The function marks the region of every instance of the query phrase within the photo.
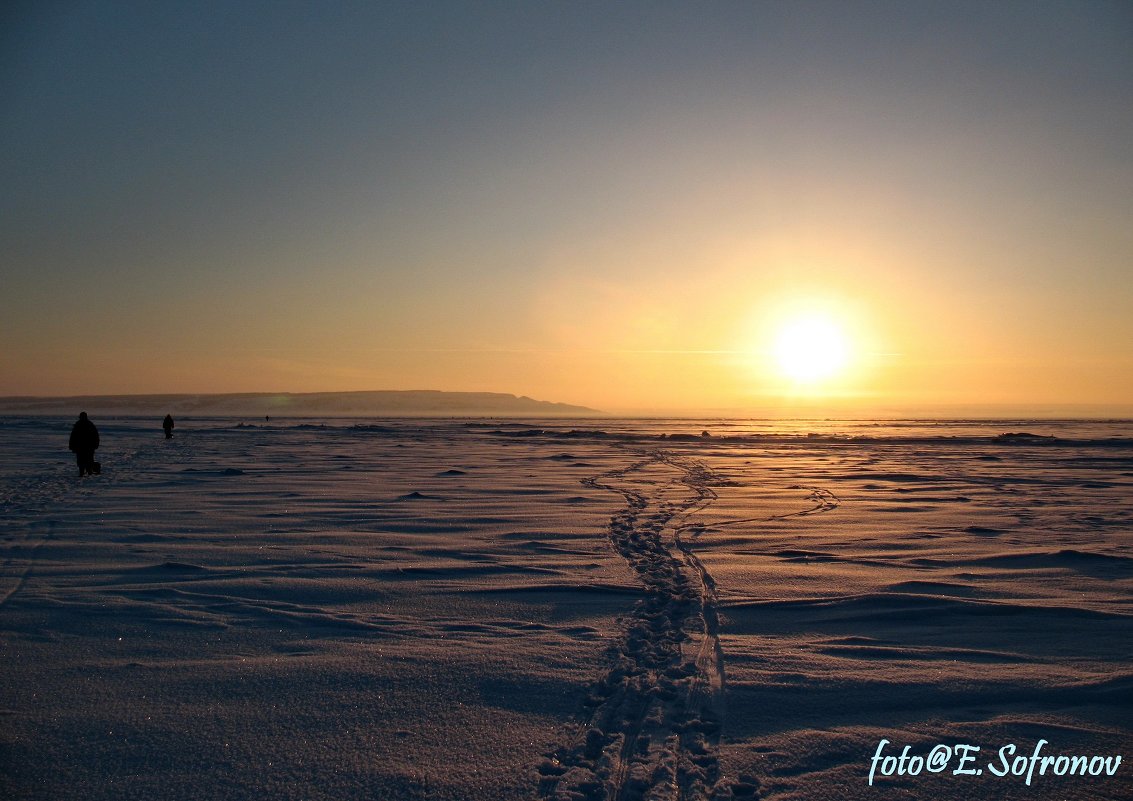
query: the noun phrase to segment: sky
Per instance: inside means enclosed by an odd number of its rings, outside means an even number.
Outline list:
[[[1133,408],[1133,5],[1126,2],[332,2],[60,2],[5,3],[0,20],[0,395],[431,389],[506,392],[619,412],[959,408]],[[784,328],[807,315],[833,325],[843,364],[821,380],[798,380],[777,350]]]

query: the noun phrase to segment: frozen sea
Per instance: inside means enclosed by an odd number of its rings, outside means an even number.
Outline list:
[[[852,799],[1133,799],[1133,423],[1128,421],[356,420],[182,419],[168,442],[157,419],[100,419],[102,475],[80,479],[66,445],[72,419],[0,417],[0,799],[452,799]]]

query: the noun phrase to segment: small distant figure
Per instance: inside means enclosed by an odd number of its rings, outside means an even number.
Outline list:
[[[86,412],[81,412],[78,420],[74,425],[71,432],[69,442],[69,450],[75,453],[80,476],[98,474],[101,466],[94,459],[94,453],[100,445],[99,433],[95,425],[89,420]]]
[[[174,426],[174,421],[171,415],[167,414],[164,419],[163,424],[163,428],[166,439],[172,439]]]

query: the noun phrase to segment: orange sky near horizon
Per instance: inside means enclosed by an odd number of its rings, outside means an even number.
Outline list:
[[[193,15],[164,3],[112,13],[96,2],[17,15],[3,78],[0,237],[6,284],[0,300],[0,395],[429,389],[508,392],[617,412],[775,411],[862,414],[949,407],[1133,409],[1133,17],[1119,5],[1052,3],[1039,15],[1026,5],[823,3],[662,6],[421,4],[421,8],[291,9],[274,15],[256,4]],[[847,363],[842,373],[810,384],[791,379],[776,362],[775,337],[792,315],[817,308],[844,331]]]

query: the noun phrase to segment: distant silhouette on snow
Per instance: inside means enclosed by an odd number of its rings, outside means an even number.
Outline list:
[[[80,477],[89,474],[93,475],[100,472],[100,466],[94,459],[94,453],[100,443],[98,430],[94,424],[89,420],[86,412],[81,412],[71,431],[69,442],[69,450],[75,453]]]

